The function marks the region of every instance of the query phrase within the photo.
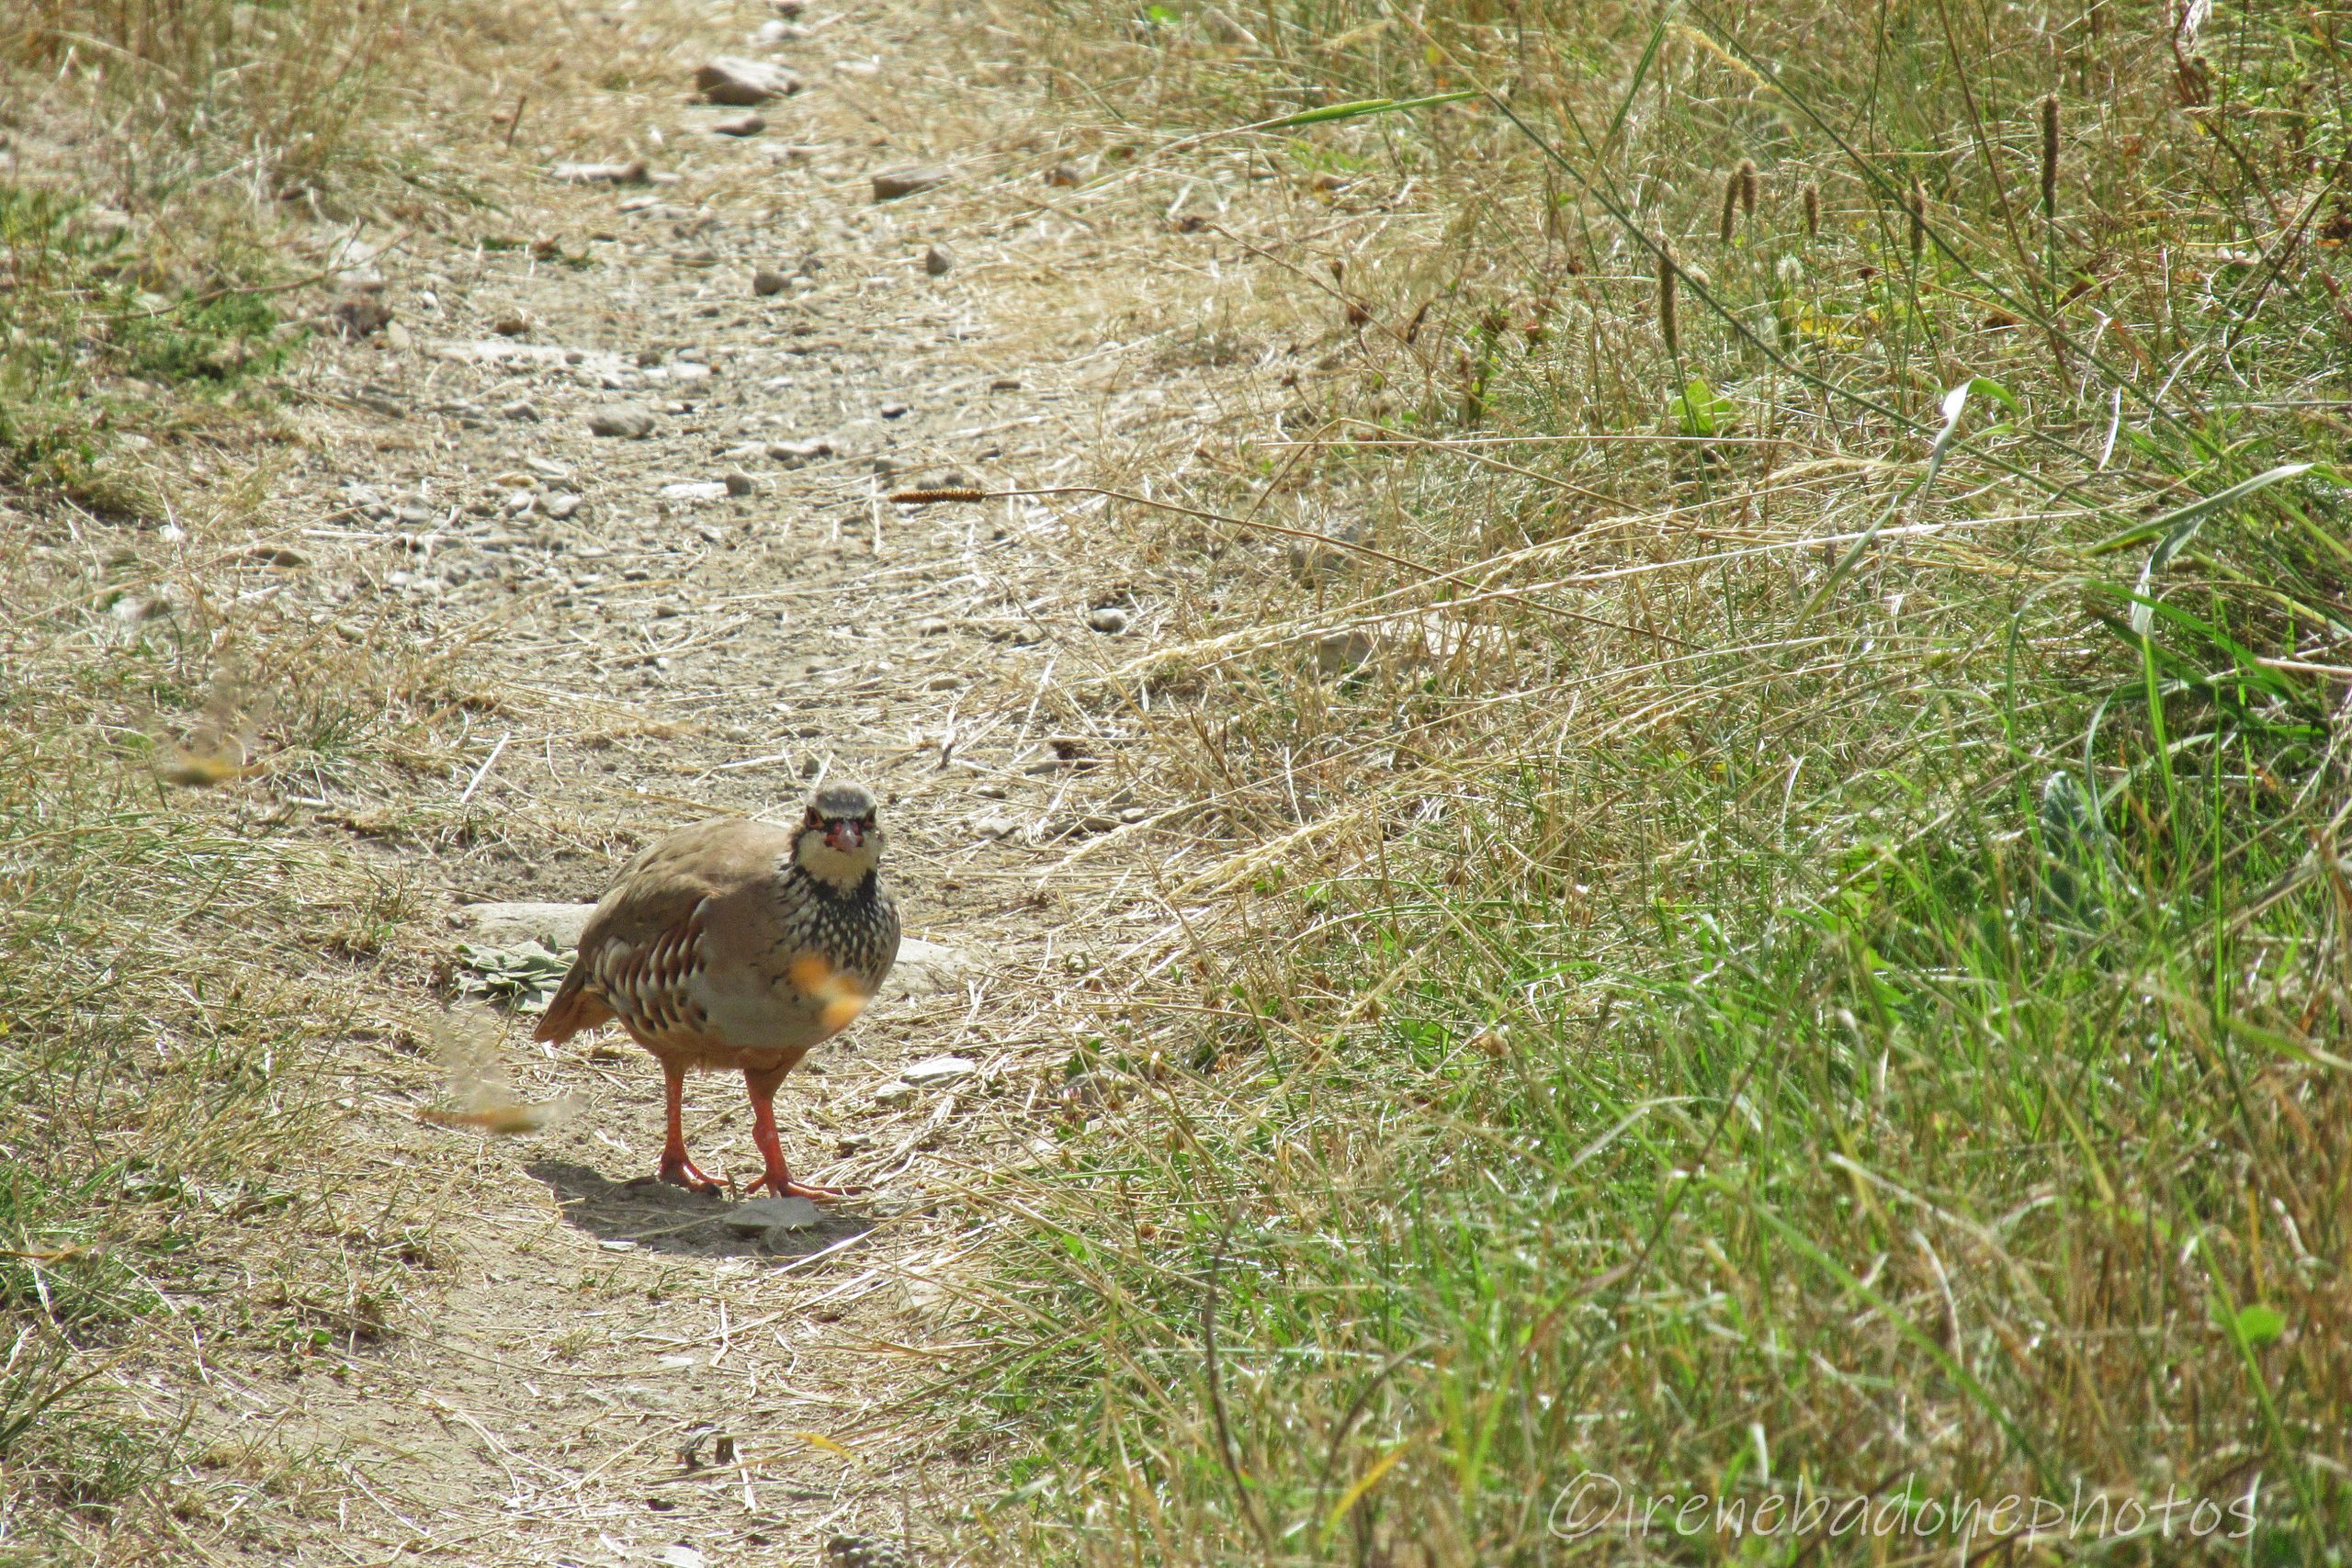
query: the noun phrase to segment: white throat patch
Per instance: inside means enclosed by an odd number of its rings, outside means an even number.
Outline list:
[[[878,831],[869,833],[856,851],[844,852],[827,843],[821,828],[804,830],[796,841],[796,861],[803,870],[844,893],[854,890],[876,867],[880,846]]]

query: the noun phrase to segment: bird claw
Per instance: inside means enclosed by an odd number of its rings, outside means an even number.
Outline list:
[[[835,1187],[803,1182],[775,1172],[769,1172],[755,1179],[743,1190],[746,1197],[755,1194],[764,1189],[775,1196],[798,1197],[820,1202],[829,1202],[862,1195],[870,1190],[861,1187]]]
[[[733,1185],[723,1177],[714,1178],[702,1171],[681,1154],[674,1158],[664,1156],[654,1180],[682,1187],[703,1196],[717,1196]]]

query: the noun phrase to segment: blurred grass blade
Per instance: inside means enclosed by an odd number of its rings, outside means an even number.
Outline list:
[[[1377,1461],[1342,1495],[1325,1519],[1321,1532],[1321,1543],[1327,1547],[1354,1506],[1379,1483],[1404,1456],[1409,1446],[1408,1441],[1399,1443]]]
[[[2212,512],[2252,495],[2281,480],[2301,475],[2318,466],[2311,461],[2278,466],[2218,492],[2107,537],[2088,547],[2087,554],[2104,555],[2160,536],[2162,541],[2154,558],[2159,566],[2172,558]]]
[[[1464,90],[1405,99],[1374,98],[1327,106],[1240,128],[1254,130],[1277,130],[1383,114],[1396,113],[1458,102],[1484,96],[1476,90]]]
[[[1940,403],[1942,421],[1933,441],[1925,472],[1914,484],[1896,492],[1878,516],[1849,547],[1797,613],[1795,625],[1804,626],[1873,543],[1883,525],[1898,513],[1905,502],[1922,494],[1934,483],[1955,437],[1971,392],[1980,389],[2015,411],[2018,405],[2014,397],[1997,384],[1984,378],[1976,378],[1948,389]]]
[[[2299,476],[2316,466],[2309,462],[2278,466],[2206,498],[2161,515],[2135,528],[2109,537],[2092,547],[2091,554],[2104,553],[2154,536],[2159,540],[2137,576],[2133,592],[2136,602],[2129,617],[2132,631],[2145,637],[2154,625],[2153,580],[2197,534],[2207,517],[2283,479]]]

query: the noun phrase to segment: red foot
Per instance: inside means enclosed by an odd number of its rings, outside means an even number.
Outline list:
[[[869,1190],[860,1187],[833,1187],[798,1181],[781,1169],[772,1169],[750,1183],[744,1190],[747,1196],[765,1190],[778,1196],[796,1196],[820,1202],[829,1202],[860,1195]]]
[[[664,1153],[655,1179],[682,1187],[703,1195],[715,1195],[725,1190],[727,1184],[723,1178],[716,1179],[699,1170],[683,1152]]]

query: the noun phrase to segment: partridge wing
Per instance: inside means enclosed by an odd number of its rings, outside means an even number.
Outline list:
[[[665,1030],[688,1004],[682,988],[707,960],[703,918],[710,902],[770,874],[778,856],[789,851],[791,834],[767,824],[734,819],[706,824],[671,835],[638,855],[623,871],[587,922],[575,960],[534,1037],[555,1043],[616,1015],[641,1032]]]

